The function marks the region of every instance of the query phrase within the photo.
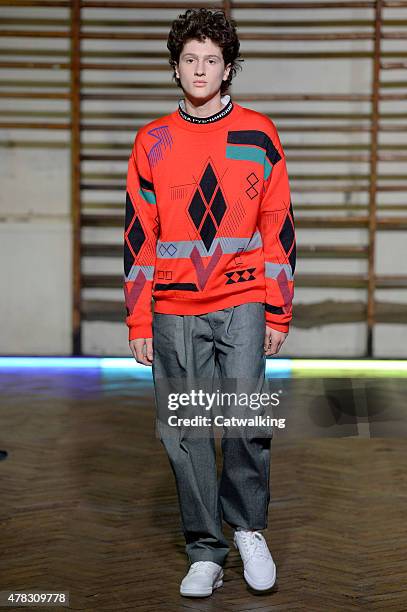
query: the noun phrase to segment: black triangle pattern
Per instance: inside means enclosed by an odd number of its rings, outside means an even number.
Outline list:
[[[230,272],[225,273],[228,279],[225,284],[233,284],[239,282],[243,282],[253,280],[255,280],[254,272],[255,268],[250,268],[245,270],[238,270]]]

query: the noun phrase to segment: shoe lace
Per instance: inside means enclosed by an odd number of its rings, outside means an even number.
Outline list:
[[[207,561],[199,561],[195,562],[190,566],[189,573],[194,573],[203,569],[206,573],[210,574],[213,570],[211,565],[209,565]]]
[[[241,530],[239,540],[243,547],[243,553],[245,556],[247,562],[255,555],[266,560],[269,560],[271,556],[266,542],[263,535],[257,531],[245,531]]]

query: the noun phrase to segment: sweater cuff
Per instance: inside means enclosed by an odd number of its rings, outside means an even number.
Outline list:
[[[137,325],[129,327],[129,342],[132,340],[136,339],[145,338],[151,338],[153,337],[152,330],[152,326],[147,324],[145,325]]]
[[[274,321],[269,320],[266,315],[266,325],[277,331],[282,331],[280,332],[288,333],[289,331],[289,323],[278,323]]]

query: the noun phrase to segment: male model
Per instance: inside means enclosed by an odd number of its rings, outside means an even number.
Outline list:
[[[249,380],[250,391],[261,389],[264,382],[266,356],[278,352],[288,333],[292,312],[296,250],[294,221],[284,152],[274,123],[265,115],[237,104],[226,91],[238,67],[239,45],[234,23],[220,11],[190,9],[173,22],[167,45],[175,78],[185,95],[174,112],[144,125],[137,133],[128,166],[124,245],[125,293],[131,352],[139,363],[152,367],[157,403],[164,381],[185,381],[196,389],[202,380],[236,381]],[[222,531],[222,517],[234,530],[234,543],[241,554],[246,582],[255,590],[268,590],[275,584],[276,568],[262,531],[267,528],[271,436],[226,434],[222,439],[223,467],[218,489],[214,438],[210,436],[192,437],[185,427],[174,428],[160,418],[156,425],[176,480],[182,525],[190,567],[179,588],[184,596],[207,596],[223,583],[223,565],[230,549]]]

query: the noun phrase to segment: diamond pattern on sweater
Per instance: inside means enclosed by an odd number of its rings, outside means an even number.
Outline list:
[[[188,209],[191,218],[208,252],[209,251],[221,222],[225,214],[227,207],[219,184],[211,163],[208,163],[202,176],[199,182],[199,186],[195,191]]]

